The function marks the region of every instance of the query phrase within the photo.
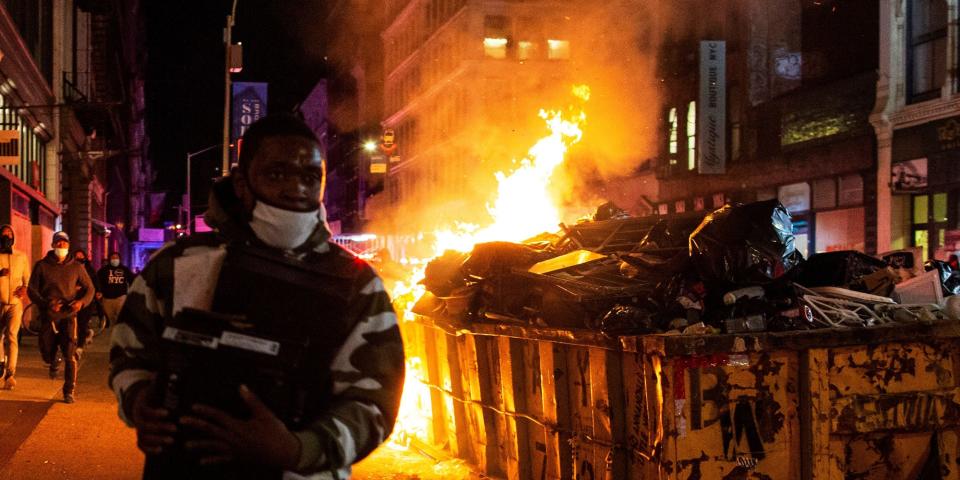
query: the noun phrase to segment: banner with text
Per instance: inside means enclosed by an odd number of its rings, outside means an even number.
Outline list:
[[[231,144],[235,145],[231,153],[232,163],[237,163],[240,147],[237,141],[254,122],[267,115],[267,100],[268,84],[263,82],[233,82],[232,87],[232,101]]]
[[[725,174],[726,158],[726,91],[725,68],[725,41],[700,41],[700,84],[696,131],[698,170],[699,174]]]

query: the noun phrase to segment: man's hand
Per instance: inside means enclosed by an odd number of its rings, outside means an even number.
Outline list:
[[[148,387],[142,387],[136,393],[133,399],[132,412],[132,421],[137,432],[137,445],[145,454],[156,455],[161,453],[164,447],[172,445],[174,441],[173,436],[177,429],[176,425],[169,419],[169,414],[165,409],[151,407],[147,400]]]
[[[60,312],[63,305],[62,301],[60,300],[54,300],[50,302],[49,306],[51,311],[59,313]]]
[[[287,470],[295,470],[299,461],[301,445],[295,435],[245,386],[240,386],[240,394],[252,413],[250,420],[237,419],[218,409],[203,405],[194,405],[192,415],[181,418],[181,424],[203,431],[210,439],[187,441],[186,448],[201,453],[201,463],[210,464],[226,462],[237,459],[253,460],[263,464],[277,467]]]
[[[70,309],[74,312],[79,312],[83,307],[83,303],[79,301],[74,301],[69,304]]]

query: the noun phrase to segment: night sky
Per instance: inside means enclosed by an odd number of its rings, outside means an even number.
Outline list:
[[[222,32],[231,4],[230,0],[145,0],[147,35],[147,79],[145,87],[148,132],[151,142],[150,154],[158,173],[154,191],[169,191],[167,217],[172,220],[184,186],[186,154],[221,142],[222,131],[223,75],[224,54]],[[239,0],[235,26],[233,32],[234,41],[243,42],[244,70],[232,77],[234,81],[260,81],[269,83],[268,108],[270,112],[289,111],[307,95],[318,80],[326,76],[331,69],[324,60],[325,34],[319,30],[323,2],[319,0]],[[219,174],[215,170],[221,163],[220,152],[215,150],[193,158],[195,213],[200,213],[206,201],[208,179]]]

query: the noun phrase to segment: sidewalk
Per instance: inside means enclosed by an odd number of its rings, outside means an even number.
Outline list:
[[[49,379],[46,365],[42,363],[36,344],[36,337],[24,336],[21,346],[16,389],[12,391],[0,391],[0,480],[29,479],[98,479],[140,479],[144,456],[136,449],[134,432],[123,424],[117,416],[115,399],[107,386],[109,337],[105,331],[86,350],[81,361],[75,403],[71,405],[62,403],[62,372],[56,380]]]
[[[109,332],[103,332],[86,350],[81,362],[75,404],[69,405],[62,402],[62,371],[56,380],[49,379],[46,365],[41,362],[35,336],[24,336],[21,344],[16,389],[12,391],[0,390],[0,480],[133,480],[141,478],[143,455],[137,448],[134,431],[126,427],[117,417],[115,397],[107,387]],[[414,452],[384,446],[354,468],[353,480],[429,480],[469,478],[463,473],[469,470],[457,461],[436,462]]]

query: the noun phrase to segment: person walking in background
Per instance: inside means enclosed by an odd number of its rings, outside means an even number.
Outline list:
[[[73,254],[76,262],[83,266],[87,274],[93,283],[94,291],[94,301],[86,304],[82,310],[78,312],[77,316],[78,326],[78,347],[81,353],[83,348],[94,338],[94,332],[90,324],[91,319],[97,311],[99,306],[96,300],[99,300],[100,286],[97,279],[97,274],[87,257],[86,252],[81,249],[76,249]]]
[[[110,253],[109,264],[99,270],[97,278],[100,289],[96,295],[102,305],[110,326],[115,323],[126,298],[128,288],[133,282],[134,275],[122,262],[119,252]]]
[[[23,303],[30,277],[30,272],[26,256],[22,253],[14,250],[15,238],[13,228],[9,225],[1,225],[0,230],[0,304],[2,308],[0,315],[0,332],[2,332],[2,354],[5,359],[4,368],[0,368],[0,379],[3,389],[10,390],[14,388],[16,384],[15,376],[18,357],[18,335],[24,310]]]
[[[69,236],[64,232],[58,232],[53,235],[52,248],[46,256],[35,264],[28,287],[28,294],[32,302],[36,303],[40,309],[43,324],[40,343],[44,360],[50,363],[51,378],[55,378],[58,366],[55,360],[57,347],[61,350],[65,364],[63,398],[65,403],[73,403],[79,362],[78,343],[77,313],[92,301],[95,291],[93,282],[82,265],[69,255]]]

